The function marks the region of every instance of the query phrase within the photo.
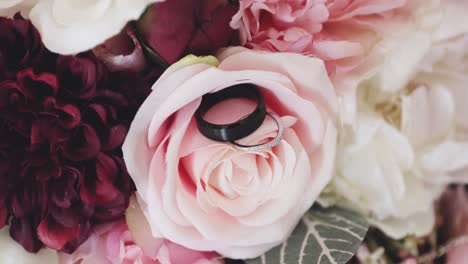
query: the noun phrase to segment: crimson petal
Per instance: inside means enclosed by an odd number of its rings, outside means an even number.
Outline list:
[[[25,99],[24,96],[19,89],[19,87],[17,83],[13,81],[7,81],[9,80],[1,82],[0,83],[0,109],[1,109],[15,108],[15,106],[19,106],[25,103]]]
[[[79,108],[71,104],[58,104],[55,98],[49,97],[44,102],[44,109],[49,113],[54,115],[58,118],[60,125],[66,129],[71,129],[75,127],[80,123],[81,119],[81,114]]]
[[[97,158],[95,170],[96,172],[96,180],[92,182],[84,182],[81,189],[80,193],[81,197],[86,204],[93,205],[100,204],[100,205],[109,203],[116,199],[121,192],[114,186],[114,181],[119,175],[119,169],[116,163],[113,158],[104,154],[100,153]]]
[[[0,211],[0,228],[1,228],[6,224],[7,220],[8,213],[7,210],[6,206],[3,204],[0,205],[1,206]]]
[[[81,228],[67,228],[62,226],[53,220],[49,217],[47,217],[42,220],[37,229],[37,234],[40,240],[47,246],[53,249],[60,250],[64,245],[70,241],[74,240],[79,234]]]
[[[102,70],[103,72],[103,67],[97,62],[87,58],[72,56],[62,56],[57,59],[57,74],[60,85],[68,94],[80,99],[88,99],[93,97],[96,93],[97,87]]]
[[[32,223],[29,219],[25,218],[26,219],[13,219],[10,225],[10,236],[24,247],[27,251],[32,252],[38,252],[42,248],[42,244],[39,240],[36,234],[35,229]]]
[[[126,136],[128,130],[126,126],[122,125],[117,125],[111,128],[110,127],[108,135],[106,142],[103,145],[103,149],[106,150],[113,150],[117,148],[122,145]]]
[[[150,7],[145,13],[137,26],[138,32],[151,48],[155,51],[169,64],[176,62],[182,55],[186,48],[187,43],[189,42],[195,29],[195,15],[194,11],[200,0],[172,0],[156,4]]]
[[[29,68],[18,73],[17,77],[20,91],[28,97],[33,100],[41,99],[46,97],[55,95],[58,91],[58,86],[57,79],[55,75],[50,73],[45,73],[35,74],[32,69]]]
[[[72,161],[80,161],[89,159],[95,157],[99,152],[101,148],[101,143],[99,138],[94,128],[86,124],[84,124],[76,128],[75,133],[71,137],[66,144],[64,152],[65,157]]]

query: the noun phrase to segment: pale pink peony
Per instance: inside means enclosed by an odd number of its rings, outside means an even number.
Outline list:
[[[337,98],[322,61],[293,53],[266,53],[232,46],[218,56],[219,63],[214,57],[203,58],[187,57],[169,68],[153,87],[153,92],[145,101],[135,117],[123,147],[124,159],[137,188],[138,201],[151,227],[152,234],[157,237],[161,236],[189,248],[197,250],[216,251],[230,258],[248,258],[257,256],[286,240],[302,216],[310,207],[332,177],[337,137],[336,121],[337,115]],[[201,96],[241,83],[252,83],[258,86],[264,95],[267,108],[281,117],[285,127],[285,134],[280,143],[273,148],[256,152],[245,152],[228,143],[215,142],[204,137],[199,131],[193,116],[201,101]],[[246,99],[233,99],[208,112],[206,118],[216,123],[228,123],[241,118],[251,111],[253,103]],[[256,144],[272,140],[277,135],[277,126],[271,118],[266,118],[264,123],[256,132],[239,142],[246,144]]]

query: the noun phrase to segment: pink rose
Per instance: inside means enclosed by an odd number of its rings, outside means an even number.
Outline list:
[[[156,237],[161,236],[191,249],[209,251],[213,250],[232,258],[246,258],[255,257],[284,241],[332,177],[337,136],[336,126],[337,100],[334,90],[321,60],[291,53],[268,53],[233,47],[225,50],[218,57],[219,62],[212,57],[199,58],[187,57],[169,68],[153,87],[153,91],[140,108],[133,122],[123,147],[124,158],[129,172],[136,184],[139,203],[151,227],[152,234]],[[241,83],[252,83],[261,88],[268,110],[280,116],[285,127],[284,139],[274,148],[257,152],[245,152],[232,145],[209,140],[200,134],[193,116],[201,101],[201,96]],[[253,103],[249,100],[233,99],[228,103],[220,104],[205,117],[215,123],[228,123],[240,118],[250,111]],[[240,141],[246,144],[255,144],[271,140],[277,134],[277,126],[270,118],[266,118],[264,123],[255,133]]]
[[[156,253],[152,256],[146,255],[143,249],[133,241],[132,236],[125,221],[121,220],[113,223],[101,226],[94,232],[94,234],[71,255],[60,253],[59,260],[59,264],[189,264],[221,264],[222,262],[214,254],[210,253],[193,251],[163,239],[155,239],[148,241],[149,245],[153,246],[152,250]],[[144,230],[144,225],[140,227]]]

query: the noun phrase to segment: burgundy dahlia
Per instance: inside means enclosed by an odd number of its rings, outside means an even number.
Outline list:
[[[39,35],[30,22],[18,17],[12,20],[0,17],[0,226],[9,225],[11,236],[30,252],[36,252],[45,245],[66,252],[72,252],[87,238],[95,225],[122,217],[128,204],[133,185],[124,165],[120,148],[136,110],[149,92],[149,85],[135,73],[125,72],[111,72],[91,52],[74,56],[58,56],[47,51],[42,45]]]

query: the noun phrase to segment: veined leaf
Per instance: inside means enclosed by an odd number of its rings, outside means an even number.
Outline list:
[[[354,255],[365,236],[369,227],[369,223],[363,216],[358,213],[345,208],[337,207],[323,208],[316,204],[307,212],[286,242],[255,259],[246,260],[246,264],[344,264]]]

